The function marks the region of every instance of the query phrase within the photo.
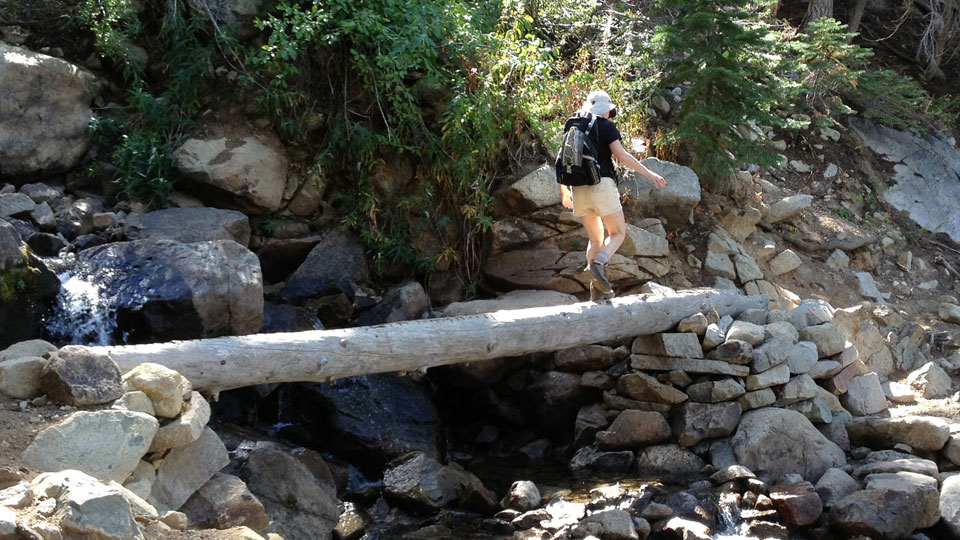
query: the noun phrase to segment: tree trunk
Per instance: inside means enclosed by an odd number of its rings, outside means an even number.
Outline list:
[[[859,32],[859,28],[865,8],[867,0],[857,0],[850,17],[848,25],[847,32],[854,34]],[[852,35],[846,39],[847,43],[851,43],[854,38]]]
[[[95,347],[73,346],[109,354],[125,373],[144,361],[161,364],[177,371],[189,379],[196,389],[213,392],[258,384],[303,381],[327,381],[339,378],[384,372],[424,370],[431,367],[556,350],[669,330],[686,317],[715,308],[722,315],[736,315],[750,308],[766,308],[769,302],[765,296],[744,296],[735,292],[706,290],[680,292],[677,296],[629,296],[602,303],[582,303],[560,306],[501,311],[469,316],[399,322],[369,327],[229,337],[140,345]]]
[[[827,17],[833,17],[833,0],[810,0],[804,22],[804,28],[811,22],[817,19]]]

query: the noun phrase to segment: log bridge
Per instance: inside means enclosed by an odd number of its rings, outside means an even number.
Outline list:
[[[508,310],[476,315],[408,321],[355,328],[223,337],[150,344],[113,346],[67,346],[109,355],[125,373],[141,363],[152,362],[174,369],[190,380],[195,389],[210,393],[252,385],[287,382],[326,382],[334,379],[375,373],[424,370],[431,367],[551,351],[666,331],[691,315],[716,309],[719,314],[735,316],[750,308],[767,309],[768,299],[764,296],[745,296],[736,291],[694,289],[671,296],[635,295],[600,303],[586,302],[567,305]]]

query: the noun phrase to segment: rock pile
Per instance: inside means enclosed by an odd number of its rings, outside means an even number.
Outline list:
[[[0,487],[0,538],[12,538],[3,530],[33,531],[39,537],[143,538],[141,527],[157,529],[215,528],[229,531],[216,538],[261,538],[254,531],[289,533],[291,538],[306,538],[303,531],[314,531],[318,538],[328,537],[339,515],[335,490],[328,472],[318,478],[315,471],[326,467],[316,454],[308,455],[312,469],[280,445],[258,445],[236,463],[236,476],[221,472],[231,461],[223,441],[207,426],[211,411],[209,403],[177,372],[156,364],[142,364],[122,376],[111,358],[80,353],[68,348],[59,350],[40,340],[21,343],[0,352],[0,377],[3,393],[39,402],[52,400],[73,411],[60,422],[39,432],[22,455],[24,465],[43,472],[32,479],[14,476]],[[298,518],[270,524],[266,510],[278,507],[297,513]],[[284,493],[294,484],[305,493]],[[110,405],[89,411],[74,408]],[[288,482],[281,480],[289,468]]]

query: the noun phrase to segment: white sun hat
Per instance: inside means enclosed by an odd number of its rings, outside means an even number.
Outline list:
[[[612,103],[609,95],[604,90],[596,90],[589,93],[582,106],[582,110],[587,111],[596,115],[602,115],[616,108],[616,105]]]

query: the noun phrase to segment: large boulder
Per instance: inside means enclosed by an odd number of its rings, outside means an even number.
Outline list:
[[[816,482],[827,469],[846,465],[846,456],[841,448],[821,434],[805,416],[795,411],[771,407],[749,411],[743,414],[737,430],[730,442],[738,463],[748,468],[763,479],[772,480],[789,473],[799,474],[809,482]]]
[[[95,77],[87,71],[65,61],[0,42],[0,78],[3,82],[3,98],[0,102],[0,176],[7,176],[52,173],[67,170],[77,165],[89,147],[91,134],[88,126],[93,117],[90,105],[97,91]]]
[[[316,439],[309,442],[333,444],[341,453],[374,463],[382,463],[412,451],[423,451],[428,457],[439,458],[443,455],[440,450],[441,431],[439,414],[427,389],[409,377],[401,377],[390,373],[340,379],[326,384],[306,383],[293,386],[290,393],[292,409],[306,412],[299,420],[305,432]]]
[[[193,181],[192,189],[203,199],[255,215],[269,214],[280,209],[287,180],[288,161],[280,149],[280,144],[272,136],[261,134],[238,133],[231,130],[214,129],[214,133],[224,131],[222,135],[202,139],[190,137],[175,153],[180,174]]]
[[[645,158],[641,163],[646,167],[664,177],[667,184],[663,187],[656,187],[644,177],[636,173],[629,173],[621,179],[619,187],[621,194],[627,194],[628,198],[624,208],[645,215],[661,216],[669,227],[677,228],[692,222],[694,208],[700,203],[701,195],[699,179],[695,172],[690,168],[654,158]]]
[[[60,281],[41,259],[36,256],[22,243],[20,235],[12,224],[0,219],[0,347],[6,347],[17,342],[41,337],[43,330],[43,318],[53,304],[60,289]]]
[[[249,245],[251,232],[249,220],[245,214],[238,211],[204,207],[206,208],[171,208],[130,216],[125,223],[125,232],[130,239],[166,239],[187,243],[218,240],[232,240],[243,246]]]
[[[553,164],[548,163],[513,183],[498,190],[494,197],[494,216],[499,217],[514,215],[518,215],[549,206],[561,204],[561,195]]]
[[[236,242],[225,240],[186,244],[169,240],[138,240],[100,246],[82,251],[79,255],[76,271],[88,281],[99,285],[108,306],[116,311],[116,336],[126,335],[131,343],[258,333],[262,323],[263,304],[262,279],[258,260],[254,254]]]

